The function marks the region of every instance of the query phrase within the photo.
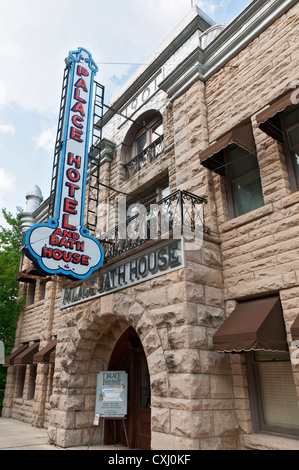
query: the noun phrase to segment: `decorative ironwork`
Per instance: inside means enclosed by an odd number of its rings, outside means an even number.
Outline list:
[[[169,238],[180,238],[186,227],[189,234],[196,234],[209,233],[210,231],[204,224],[204,204],[208,201],[201,197],[185,191],[178,190],[163,199],[157,203],[150,206],[150,209],[139,210],[139,213],[119,224],[99,237],[105,253],[105,262],[116,257],[152,240],[161,240]]]
[[[124,165],[126,170],[126,174],[127,178],[129,178],[136,174],[141,169],[145,166],[155,161],[159,157],[163,154],[164,150],[164,135],[162,135],[141,152],[137,155],[134,158]]]
[[[67,65],[64,70],[63,83],[61,97],[59,116],[55,147],[53,164],[51,185],[49,202],[48,209],[48,219],[54,217],[55,213],[56,195],[56,190],[58,182],[59,174],[59,169],[61,152],[63,141],[63,129],[65,117],[66,104],[68,84],[69,78],[70,69],[70,65]]]

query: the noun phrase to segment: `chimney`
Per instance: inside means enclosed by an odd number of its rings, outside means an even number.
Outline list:
[[[26,195],[27,202],[25,211],[17,214],[21,221],[21,227],[22,233],[26,232],[30,227],[34,225],[35,221],[33,213],[39,207],[43,200],[43,197],[40,188],[35,184],[28,192]]]

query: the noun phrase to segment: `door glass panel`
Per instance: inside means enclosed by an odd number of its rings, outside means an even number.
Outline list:
[[[298,151],[294,152],[295,163],[296,165],[297,171],[297,175],[299,179],[299,148]]]
[[[169,196],[170,194],[170,192],[169,183],[164,183],[166,184],[162,185],[162,199],[164,199],[164,198]]]
[[[137,143],[137,154],[141,153],[144,150],[146,146],[146,134],[144,134],[137,140],[136,145]]]
[[[141,371],[140,392],[140,408],[145,409],[149,409],[150,407],[151,402],[150,387],[150,380],[148,368],[146,358],[142,356],[141,361]]]

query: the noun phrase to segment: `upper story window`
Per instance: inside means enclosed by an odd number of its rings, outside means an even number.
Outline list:
[[[236,217],[249,212],[262,206],[264,202],[260,174],[251,124],[250,123],[234,129],[225,135],[214,144],[200,154],[201,164],[213,171],[225,177],[226,182],[228,206],[230,217]]]
[[[164,152],[163,123],[161,114],[157,111],[151,110],[138,117],[127,134],[122,147],[122,155],[128,177],[132,176],[138,172],[141,168],[154,161]]]
[[[127,217],[129,218],[139,213],[141,207],[148,210],[154,205],[165,198],[170,194],[168,178],[164,180],[151,187],[147,191],[143,191],[140,195],[135,197],[130,201],[128,202],[127,207]]]
[[[230,209],[232,217],[236,217],[249,212],[257,208],[261,207],[264,203],[260,175],[257,158],[242,148],[232,144],[230,147],[224,150],[225,174],[227,183],[228,197]]]
[[[163,124],[162,120],[159,116],[146,123],[145,121],[144,126],[145,128],[135,134],[135,141],[132,147],[132,155],[131,153],[132,159],[136,155],[140,154],[142,152],[156,140],[163,135]]]

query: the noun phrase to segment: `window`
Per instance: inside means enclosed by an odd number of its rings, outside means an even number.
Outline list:
[[[259,432],[263,431],[288,435],[299,436],[299,414],[298,399],[294,382],[289,354],[288,352],[255,351],[247,355],[248,373],[248,378],[250,389],[251,404],[254,418],[254,431]]]
[[[35,300],[35,294],[36,286],[36,282],[34,281],[35,282],[31,282],[28,284],[27,297],[27,304],[28,306],[33,304]]]
[[[256,155],[256,147],[251,122],[248,122],[234,128],[199,154],[199,159],[202,165],[214,172],[225,177],[228,195],[228,207],[230,218],[236,217],[249,212],[260,207],[264,204],[258,161]]]
[[[144,206],[146,209],[150,209],[150,206],[155,204],[170,195],[168,179],[160,183],[155,186],[150,187],[149,189],[144,191],[129,201],[127,211],[127,217],[129,218],[139,213],[139,209],[140,205]]]
[[[147,141],[147,137],[145,132],[143,135],[136,140],[136,153],[138,154],[142,152],[146,147]]]
[[[231,217],[236,217],[249,212],[264,205],[264,201],[263,196],[258,162],[256,156],[251,154],[247,151],[234,144],[224,150],[224,156],[225,172],[227,183],[229,207]]]
[[[17,368],[17,384],[16,397],[18,398],[22,398],[23,396],[25,382],[26,372],[26,366],[22,366]]]
[[[39,285],[39,299],[40,301],[45,299],[46,287],[46,282],[40,282]]]
[[[143,239],[151,238],[151,229],[156,235],[156,231],[161,233],[161,213],[158,211],[162,211],[165,216],[163,220],[165,219],[168,212],[168,205],[164,203],[158,207],[157,203],[161,201],[170,194],[168,178],[155,186],[150,187],[149,189],[145,190],[128,203],[127,212],[127,218],[129,219],[139,214],[143,215],[141,218],[136,218],[131,221],[128,226],[128,232],[129,236],[135,239],[139,236]],[[169,228],[168,223],[167,225],[167,231]],[[165,230],[164,226],[163,230]]]
[[[295,191],[299,190],[299,105],[292,105],[294,106],[289,106],[286,110],[280,113],[281,125],[283,132],[283,138],[285,150],[289,165],[289,171],[292,190]]]
[[[141,153],[149,146],[153,143],[163,135],[163,126],[162,119],[157,117],[146,123],[146,120],[144,123],[145,130],[144,128],[136,134],[135,139],[135,144],[133,147],[133,153],[132,158],[137,155]]]
[[[46,401],[49,401],[52,394],[53,388],[54,369],[54,364],[50,363],[49,366],[48,380],[47,384]]]
[[[163,155],[164,151],[163,118],[160,112],[152,109],[135,118],[134,122],[128,131],[123,142],[121,150],[121,158],[123,162],[127,179],[132,177],[147,165],[154,162]]]
[[[28,397],[27,397],[29,400],[34,399],[35,389],[36,382],[37,366],[38,365],[34,364],[29,366],[29,370],[30,372],[29,376],[28,393]]]

